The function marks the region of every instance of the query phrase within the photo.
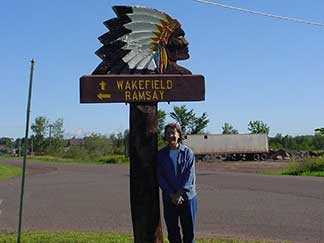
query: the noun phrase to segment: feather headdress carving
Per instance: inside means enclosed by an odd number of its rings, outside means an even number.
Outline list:
[[[163,73],[168,64],[168,60],[167,53],[165,48],[172,33],[181,26],[179,22],[171,17],[167,14],[158,10],[144,7],[114,6],[113,9],[117,17],[104,22],[104,24],[110,31],[99,37],[100,42],[104,45],[95,53],[103,60],[93,73],[95,74],[124,73]]]

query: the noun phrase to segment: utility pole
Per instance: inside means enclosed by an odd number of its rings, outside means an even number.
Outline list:
[[[26,125],[25,135],[24,144],[24,151],[23,168],[21,184],[20,204],[19,211],[19,221],[18,226],[17,243],[20,243],[21,233],[22,218],[23,204],[24,187],[25,181],[26,161],[27,154],[28,140],[29,123],[30,117],[31,98],[32,92],[32,86],[34,67],[35,62],[33,58],[31,61],[31,67],[29,84],[29,88],[27,106]]]

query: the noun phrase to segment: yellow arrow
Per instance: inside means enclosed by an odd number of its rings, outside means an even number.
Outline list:
[[[107,99],[111,98],[111,94],[105,93],[99,93],[97,96],[100,100]]]

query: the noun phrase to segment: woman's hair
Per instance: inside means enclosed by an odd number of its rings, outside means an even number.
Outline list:
[[[171,123],[167,124],[164,128],[164,135],[163,139],[166,140],[167,129],[169,128],[174,129],[176,129],[179,134],[178,144],[179,143],[181,143],[183,138],[182,131],[180,125],[177,123]]]

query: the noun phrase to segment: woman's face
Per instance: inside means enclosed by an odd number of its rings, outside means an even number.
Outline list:
[[[169,146],[169,147],[173,148],[177,148],[179,139],[180,137],[180,135],[176,128],[174,128],[168,127],[166,131],[166,140]]]

